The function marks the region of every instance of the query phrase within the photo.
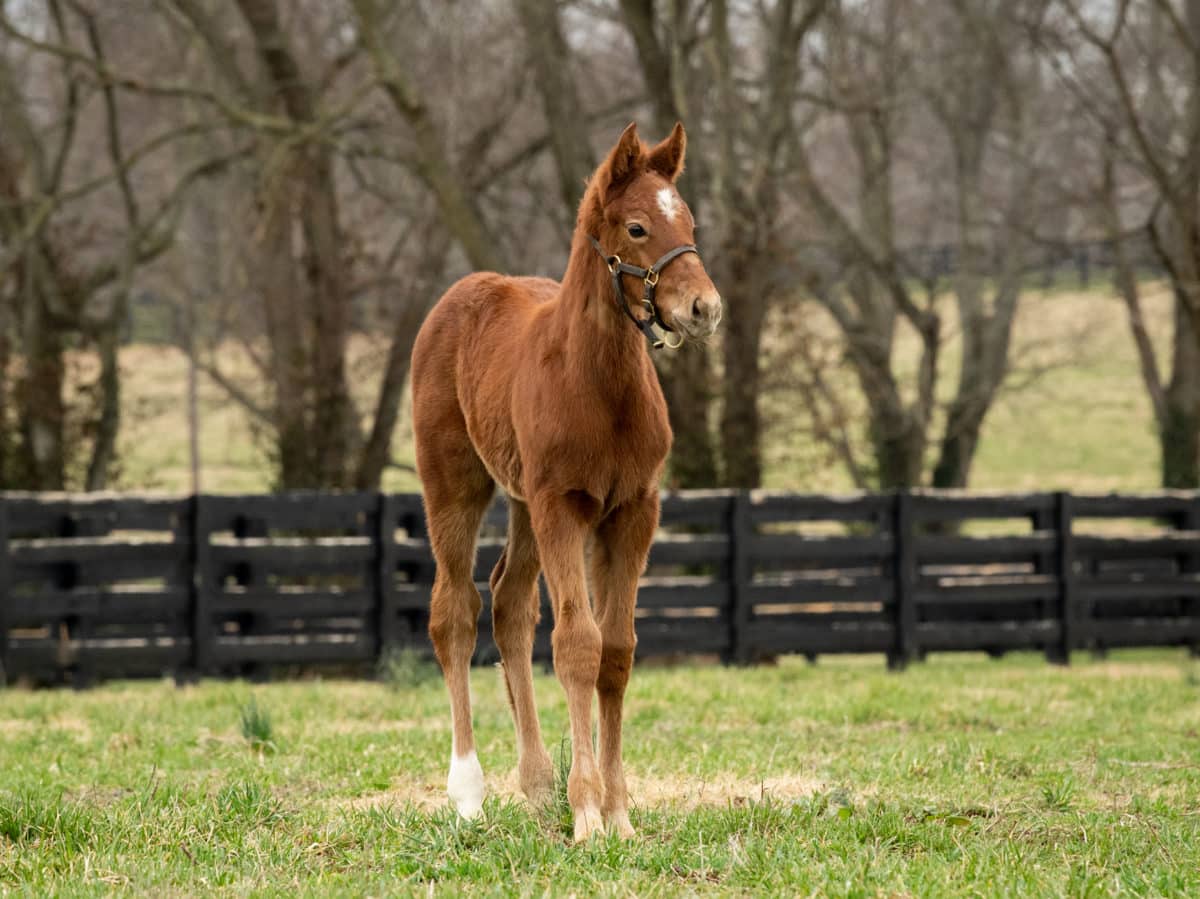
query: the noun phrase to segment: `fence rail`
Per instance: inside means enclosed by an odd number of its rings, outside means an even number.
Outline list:
[[[1072,650],[1144,645],[1200,646],[1200,492],[1091,496],[1056,493],[989,495],[920,491],[838,496],[736,491],[702,491],[663,495],[661,524],[640,589],[637,627],[640,657],[699,652],[742,663],[778,654],[881,653],[896,667],[934,651],[1034,649],[1062,662]],[[427,647],[428,604],[434,572],[419,495],[298,493],[264,496],[152,497],[0,493],[0,664],[6,678],[84,684],[103,677],[264,674],[283,666],[370,666],[393,647]],[[484,520],[475,575],[484,599],[477,659],[494,660],[487,581],[501,551],[506,514],[500,500]],[[543,588],[543,616],[535,640],[535,656],[548,661],[552,618]]]

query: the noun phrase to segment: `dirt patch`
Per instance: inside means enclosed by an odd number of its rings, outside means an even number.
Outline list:
[[[1146,679],[1179,680],[1183,678],[1186,666],[1181,662],[1170,663],[1166,662],[1155,663],[1135,661],[1124,662],[1114,661],[1090,663],[1077,669],[1082,675],[1117,680],[1133,678]]]
[[[443,730],[449,727],[448,715],[418,720],[405,719],[383,720],[339,720],[326,724],[323,729],[325,733],[339,735],[351,735],[377,733],[396,733],[414,730],[427,730],[432,731]]]
[[[1027,694],[1015,688],[1000,686],[991,686],[985,687],[971,686],[963,688],[958,691],[960,695],[979,702],[1000,700],[1020,703],[1026,701]]]
[[[720,775],[709,779],[685,778],[648,778],[630,777],[628,785],[632,803],[635,807],[650,808],[666,807],[688,810],[703,806],[722,806],[769,800],[784,803],[806,798],[823,789],[824,783],[814,778],[797,775],[787,775],[763,778],[738,778],[731,775]]]
[[[720,775],[708,779],[675,777],[656,778],[628,776],[628,787],[631,803],[635,808],[646,809],[667,808],[688,811],[704,806],[723,807],[767,800],[786,803],[808,797],[824,788],[826,784],[816,779],[795,774],[757,779]],[[435,780],[400,779],[390,790],[357,797],[347,804],[351,809],[362,810],[410,804],[429,812],[447,805],[444,782],[439,778]],[[514,771],[501,776],[488,775],[488,796],[524,801]]]
[[[47,722],[49,727],[71,735],[80,741],[89,741],[93,735],[90,723],[79,716],[59,715]]]
[[[60,715],[53,718],[44,720],[18,719],[0,719],[0,738],[7,737],[13,738],[26,735],[38,731],[47,731],[52,730],[71,735],[83,741],[91,740],[92,730],[88,721],[77,716]]]

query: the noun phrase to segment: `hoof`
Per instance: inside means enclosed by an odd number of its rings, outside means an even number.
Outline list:
[[[483,773],[475,752],[473,751],[462,757],[452,756],[447,784],[447,794],[461,816],[468,819],[476,817],[481,811],[485,791]]]
[[[522,791],[532,806],[539,809],[549,808],[553,803],[555,795],[555,781],[553,767],[549,757],[545,757],[534,762],[523,764],[519,767],[519,780]]]
[[[586,841],[596,834],[602,834],[604,829],[602,819],[598,808],[592,804],[574,810],[574,842],[579,843]]]
[[[609,832],[616,835],[623,840],[627,840],[636,837],[636,831],[632,825],[626,811],[610,813],[606,816],[607,820],[607,825]]]

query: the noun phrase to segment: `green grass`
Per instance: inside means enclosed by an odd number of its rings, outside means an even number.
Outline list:
[[[251,747],[261,752],[274,752],[277,748],[274,739],[274,732],[269,713],[265,708],[260,707],[257,698],[253,697],[241,708],[241,728],[242,734]]]
[[[0,698],[0,890],[35,895],[305,895],[492,894],[946,896],[1186,896],[1200,889],[1200,670],[1180,652],[1123,653],[1100,663],[1080,656],[1069,670],[1047,666],[1039,657],[936,657],[899,675],[886,673],[879,658],[822,659],[816,667],[788,657],[777,666],[735,671],[711,666],[637,670],[627,708],[626,751],[638,838],[627,844],[608,838],[573,847],[562,809],[540,817],[511,795],[516,752],[502,685],[492,669],[472,674],[478,744],[491,792],[481,820],[465,823],[448,813],[441,794],[449,748],[449,718],[441,684],[416,677],[384,683],[309,681],[261,686],[216,682],[178,688],[169,683],[117,683],[86,692],[7,690]],[[562,694],[553,678],[540,675],[537,696],[553,757],[567,728]],[[242,714],[251,704],[270,713],[271,754],[243,737]]]

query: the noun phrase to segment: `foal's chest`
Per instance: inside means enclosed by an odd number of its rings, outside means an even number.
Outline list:
[[[657,409],[639,410],[643,414],[628,416],[614,415],[608,436],[611,451],[603,455],[607,464],[598,467],[597,474],[602,474],[607,482],[599,486],[598,496],[603,498],[607,510],[643,495],[646,489],[656,486],[670,448],[672,436],[663,404],[660,415]]]

